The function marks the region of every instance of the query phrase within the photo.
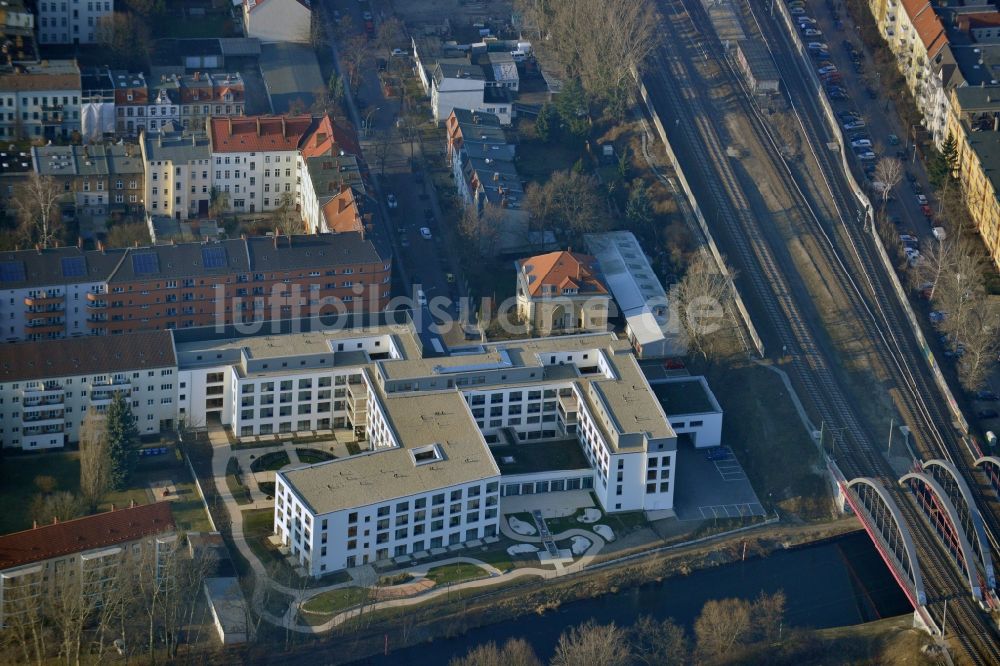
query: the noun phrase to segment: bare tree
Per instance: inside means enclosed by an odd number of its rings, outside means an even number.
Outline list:
[[[529,644],[524,639],[510,639],[500,648],[493,641],[473,648],[462,658],[454,658],[449,662],[449,666],[543,666],[541,662]]]
[[[149,245],[151,241],[148,228],[143,222],[134,222],[130,223],[118,223],[110,226],[105,242],[106,247],[132,247],[137,244],[141,246]]]
[[[301,214],[296,208],[294,197],[290,192],[282,193],[277,207],[272,213],[274,227],[274,232],[279,235],[292,235],[310,233]]]
[[[524,206],[530,215],[535,229],[553,229],[579,234],[602,230],[608,226],[608,216],[605,203],[598,193],[598,184],[593,177],[570,171],[557,171],[552,174],[546,184],[530,184],[525,194]]]
[[[733,650],[746,644],[751,634],[751,608],[749,603],[739,599],[730,598],[719,600],[711,600],[705,603],[699,616],[696,620],[694,627],[699,655],[702,660],[711,661],[718,660],[727,655]]]
[[[722,272],[707,251],[698,254],[688,267],[683,277],[673,290],[671,308],[693,351],[708,360],[722,351],[721,343],[733,330],[736,324],[726,311],[733,301],[734,291],[732,280],[733,270],[727,267],[728,275]]]
[[[213,218],[218,219],[229,209],[230,201],[229,193],[216,187],[211,187],[210,194],[209,215]]]
[[[626,666],[632,663],[633,656],[626,638],[626,632],[614,624],[600,625],[592,620],[578,626],[570,628],[561,635],[553,658],[550,662],[551,666],[577,666],[581,664],[600,664],[604,666]]]
[[[779,639],[782,628],[785,613],[786,597],[782,589],[772,594],[767,594],[762,591],[753,603],[751,611],[757,635],[762,640],[770,644]]]
[[[110,480],[108,472],[111,464],[107,443],[107,423],[105,417],[93,410],[88,410],[81,426],[80,435],[80,486],[82,496],[90,511],[95,510],[98,504],[110,488]]]
[[[82,502],[78,496],[68,491],[57,491],[52,493],[41,495],[36,495],[32,501],[29,510],[31,517],[40,524],[47,524],[56,521],[65,521],[79,517],[83,512]]]
[[[878,183],[878,190],[881,197],[882,207],[884,208],[894,188],[900,183],[902,178],[903,168],[901,161],[895,158],[883,157],[877,163],[875,169],[875,175],[873,183]]]
[[[689,640],[683,628],[669,619],[659,621],[645,614],[639,618],[629,631],[631,644],[637,661],[648,666],[682,666],[688,662],[690,654]]]
[[[631,76],[631,67],[642,69],[644,61],[656,47],[658,38],[657,23],[651,4],[648,0],[561,0],[557,2],[536,2],[532,0],[519,0],[518,6],[546,36],[542,43],[549,45],[569,76],[580,79],[589,94],[605,101],[610,114],[620,118],[634,83]]]
[[[476,211],[475,206],[466,205],[459,226],[462,236],[468,240],[471,248],[476,254],[486,256],[494,256],[505,219],[502,209],[487,203],[481,212]]]
[[[62,230],[60,204],[63,194],[57,182],[51,177],[32,172],[25,182],[16,188],[12,200],[13,208],[17,210],[22,234],[30,242],[40,244],[44,249],[57,244]]]

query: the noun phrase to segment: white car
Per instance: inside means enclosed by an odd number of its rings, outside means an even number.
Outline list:
[[[420,233],[421,237],[425,240],[432,240],[432,233],[428,227],[420,227]]]
[[[394,48],[390,54],[395,57],[408,56],[408,52],[406,50],[398,48]]]
[[[427,299],[425,294],[422,289],[418,289],[416,296],[417,301],[420,306],[427,306]]]
[[[834,73],[838,71],[836,66],[831,64],[832,65],[825,66],[817,69],[818,74],[822,75]]]
[[[826,43],[820,42],[809,42],[807,46],[809,50],[814,51],[828,51],[828,47]]]
[[[804,24],[809,24],[813,25],[816,24],[816,20],[810,17],[806,16],[798,16],[794,19],[800,26],[800,27]]]
[[[863,129],[866,125],[864,121],[859,119],[855,119],[847,122],[843,125],[843,128],[848,131],[851,131],[859,129]]]
[[[396,209],[398,206],[398,201],[394,194],[391,193],[387,195],[387,204],[390,209]]]
[[[803,34],[807,37],[820,37],[823,33],[819,30],[808,28],[803,31]]]
[[[850,144],[852,148],[869,148],[872,146],[872,142],[868,139],[864,138],[859,138],[851,141]]]
[[[863,161],[872,161],[876,159],[876,154],[869,150],[867,151],[863,151],[857,153],[858,158]]]
[[[926,196],[922,194],[917,194],[916,197],[917,203],[922,206],[924,205],[928,205],[928,200]]]

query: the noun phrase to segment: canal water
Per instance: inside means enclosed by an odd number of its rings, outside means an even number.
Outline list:
[[[356,663],[363,664],[397,664],[438,666],[457,656],[463,656],[472,646],[491,641],[501,644],[509,638],[524,638],[546,662],[553,654],[560,634],[567,628],[592,619],[600,623],[614,622],[620,626],[632,625],[640,615],[650,615],[658,619],[671,618],[690,629],[707,600],[735,597],[751,600],[762,592],[772,593],[782,589],[786,597],[786,626],[820,628],[851,625],[911,612],[912,608],[865,533],[860,531],[818,544],[777,552],[765,557],[721,566],[591,599],[564,604],[559,609],[540,616],[535,614],[471,630],[466,635],[420,644]]]

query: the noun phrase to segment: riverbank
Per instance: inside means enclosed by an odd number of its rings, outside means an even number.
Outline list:
[[[477,627],[495,624],[529,614],[555,611],[565,604],[658,582],[676,575],[685,575],[745,559],[766,557],[771,553],[819,542],[859,530],[858,522],[846,517],[821,523],[798,525],[764,525],[735,535],[715,537],[691,546],[685,546],[630,561],[547,581],[532,578],[481,590],[457,591],[431,601],[410,606],[404,609],[389,609],[364,613],[321,636],[288,636],[280,629],[261,625],[261,630],[274,636],[260,636],[265,645],[286,644],[289,650],[278,654],[272,650],[251,648],[249,657],[268,663],[292,663],[306,655],[332,663],[345,663],[384,653],[386,642],[393,650],[435,639],[461,635]]]

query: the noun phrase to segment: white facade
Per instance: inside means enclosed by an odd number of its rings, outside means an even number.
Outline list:
[[[99,21],[103,18],[111,16],[114,10],[114,0],[39,0],[37,7],[38,40],[40,44],[92,44],[97,42]]]
[[[488,111],[484,102],[485,81],[481,78],[454,78],[443,77],[434,79],[431,90],[431,103],[434,120],[442,123],[452,112],[454,108],[462,108],[477,111]],[[506,118],[501,118],[503,124],[510,124],[509,109]],[[497,108],[488,112],[497,113]]]
[[[138,430],[141,435],[158,433],[172,428],[177,408],[176,367],[165,367],[139,371],[70,376],[40,380],[29,380],[0,383],[0,437],[3,447],[30,450],[63,447],[66,443],[78,441],[80,427],[89,408],[104,413],[116,392],[124,392],[130,399]]]
[[[87,293],[102,293],[103,283],[79,283],[64,285],[56,285],[45,288],[36,287],[0,290],[0,339],[10,342],[21,340],[37,340],[71,336],[82,336],[88,333],[86,322],[88,316]],[[50,334],[47,327],[53,324],[60,325],[60,332]],[[33,301],[37,299],[42,302],[26,306],[26,300]],[[33,328],[45,329],[46,333],[34,333]]]
[[[287,42],[310,43],[311,13],[309,0],[244,0],[244,24],[246,37],[259,39],[262,43],[277,42]]]
[[[178,132],[169,123],[166,129],[144,133],[140,142],[145,170],[145,199],[147,212],[153,215],[165,215],[179,220],[208,214],[213,184],[211,177],[211,154],[208,139],[204,133]]]
[[[437,488],[416,494],[401,496],[393,500],[314,516],[278,471],[276,475],[275,532],[313,576],[389,558],[461,544],[496,536],[499,531],[499,480],[494,479]],[[379,456],[378,451],[366,455]]]
[[[73,61],[50,61],[49,64],[25,65],[28,70],[26,74],[4,75],[0,81],[0,141],[21,138],[27,139],[69,139],[73,132],[81,130],[81,92],[79,71]],[[18,77],[31,77],[36,74],[39,83],[17,90]]]
[[[275,210],[280,206],[283,194],[288,194],[293,197],[293,202],[298,204],[299,192],[300,170],[298,150],[286,151],[258,152],[231,152],[213,153],[212,158],[214,173],[213,185],[220,191],[228,194],[229,210],[239,213]]]

